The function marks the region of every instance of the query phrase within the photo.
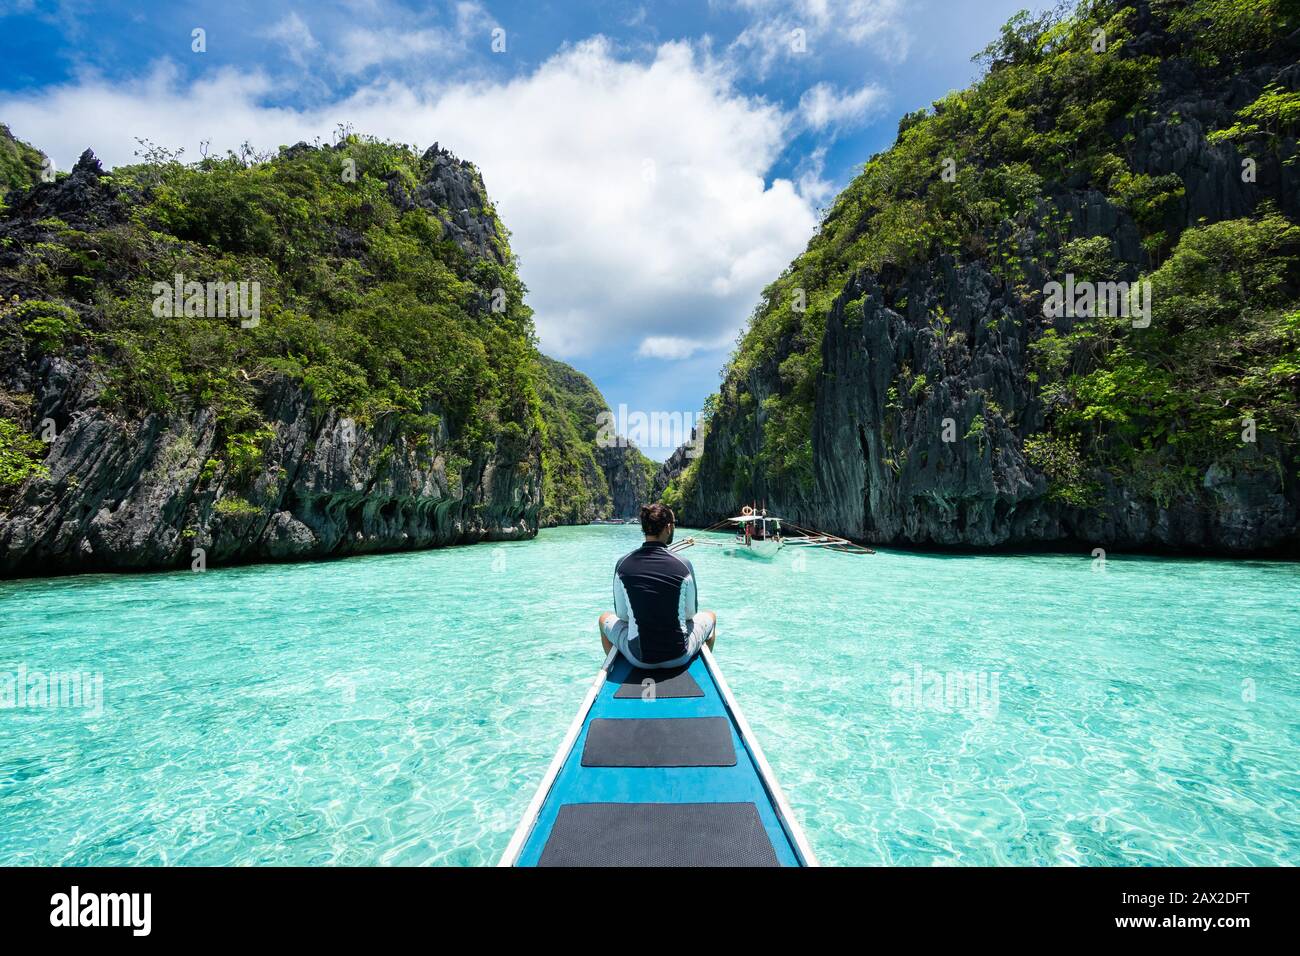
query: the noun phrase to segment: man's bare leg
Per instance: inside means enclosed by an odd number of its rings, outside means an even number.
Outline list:
[[[713,622],[713,626],[709,637],[705,642],[712,653],[717,633],[716,613],[710,611],[700,611],[697,615],[707,615]]]
[[[611,612],[606,612],[598,618],[598,630],[600,634],[603,650],[606,657],[613,648],[613,646],[605,636],[605,630],[606,620],[615,618],[617,616]]]

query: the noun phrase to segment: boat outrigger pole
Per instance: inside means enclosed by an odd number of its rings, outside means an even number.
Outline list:
[[[816,530],[802,527],[786,521],[786,526],[801,533],[796,536],[786,536],[786,544],[793,545],[814,546],[851,554],[875,554],[874,550],[845,538]]]
[[[766,509],[756,512],[753,506],[744,506],[740,515],[723,519],[704,529],[703,532],[734,529],[736,533],[734,546],[720,541],[691,537],[669,548],[675,552],[697,545],[707,545],[727,548],[729,553],[742,553],[765,558],[773,557],[784,546],[816,547],[848,554],[875,554],[874,550],[837,535],[800,526],[789,521],[767,513]]]

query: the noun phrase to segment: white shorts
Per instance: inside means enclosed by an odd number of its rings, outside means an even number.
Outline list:
[[[682,656],[667,661],[651,664],[643,663],[637,656],[640,640],[629,640],[629,623],[612,615],[602,619],[602,631],[606,639],[626,658],[635,666],[645,669],[661,669],[680,666],[689,662],[712,635],[716,625],[715,616],[710,612],[702,611],[688,623],[687,650]]]

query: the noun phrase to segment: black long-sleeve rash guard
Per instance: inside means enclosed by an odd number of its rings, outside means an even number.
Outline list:
[[[662,542],[650,541],[623,557],[616,565],[613,584],[615,613],[628,624],[629,651],[639,660],[649,665],[679,658],[687,651],[687,640],[697,608],[696,579],[692,563],[671,552]]]

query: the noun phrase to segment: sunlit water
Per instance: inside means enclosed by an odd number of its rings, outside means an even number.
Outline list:
[[[609,600],[611,563],[640,539],[633,527],[548,529],[535,541],[308,564],[0,583],[0,693],[7,674],[84,670],[103,675],[103,712],[27,705],[0,710],[0,864],[488,864],[499,856],[600,662],[594,620]],[[1300,737],[1300,565],[1111,557],[1101,572],[1089,556],[796,555],[791,548],[767,564],[699,546],[692,550],[703,605],[719,611],[718,659],[822,861],[833,864],[1294,864],[1300,860],[1297,742]]]

